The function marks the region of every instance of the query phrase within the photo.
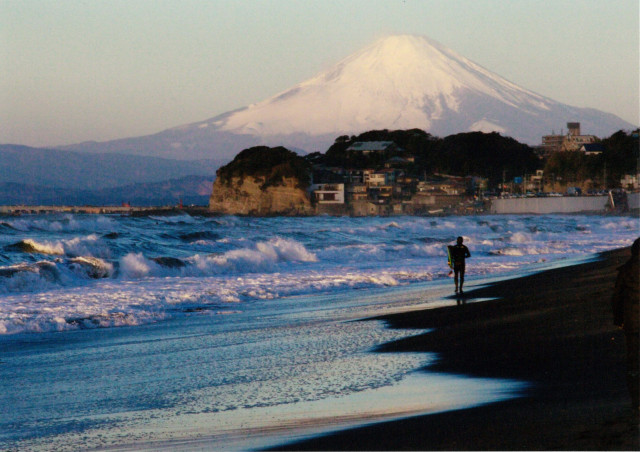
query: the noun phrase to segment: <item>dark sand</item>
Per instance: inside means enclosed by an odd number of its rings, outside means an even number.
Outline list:
[[[637,413],[632,413],[625,383],[625,349],[623,332],[612,325],[610,299],[617,268],[631,255],[627,249],[604,253],[599,261],[548,271],[474,290],[464,294],[469,302],[474,298],[499,298],[495,300],[392,315],[381,317],[393,328],[435,328],[433,332],[383,345],[378,350],[382,352],[422,351],[438,353],[439,361],[426,370],[476,376],[524,380],[533,384],[524,397],[473,408],[382,423],[330,434],[276,448],[282,450],[623,450],[640,450]]]

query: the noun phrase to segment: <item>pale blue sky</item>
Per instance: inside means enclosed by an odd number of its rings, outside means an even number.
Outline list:
[[[609,111],[636,125],[639,121],[639,0],[503,0],[209,0],[0,0],[0,143],[16,143],[39,146],[103,140],[148,134],[204,119],[262,100],[305,80],[384,35],[405,33],[422,34],[438,41],[514,83],[561,102]]]

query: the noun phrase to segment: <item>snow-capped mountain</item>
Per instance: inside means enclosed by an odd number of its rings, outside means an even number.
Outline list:
[[[357,134],[371,129],[396,129],[419,128],[437,136],[469,131],[495,131],[529,144],[539,144],[542,136],[565,126],[567,122],[581,122],[583,133],[607,136],[620,129],[635,127],[615,115],[596,110],[569,106],[517,86],[442,45],[425,37],[409,35],[387,37],[346,58],[330,69],[267,100],[200,122],[167,130],[154,135],[110,142],[75,145],[73,149],[104,152],[109,150],[186,159],[205,158],[230,159],[243,148],[256,144],[281,145],[294,149],[324,152],[337,136]]]
[[[224,130],[240,133],[264,135],[290,134],[300,132],[315,135],[339,132],[360,131],[373,128],[391,128],[395,129],[417,127],[427,130],[444,129],[455,131],[465,131],[474,123],[453,127],[447,126],[456,116],[465,115],[463,107],[470,96],[527,112],[550,111],[554,105],[552,101],[515,85],[488,71],[449,49],[426,38],[414,36],[397,36],[384,39],[344,60],[328,71],[268,100],[251,106],[213,124]],[[486,110],[486,115],[470,118],[475,123],[489,125],[500,120]],[[507,130],[504,126],[497,124],[498,129]]]

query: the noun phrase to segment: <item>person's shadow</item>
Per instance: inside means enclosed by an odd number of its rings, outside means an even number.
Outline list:
[[[467,301],[465,295],[460,293],[456,295],[456,301],[458,306],[466,304]]]

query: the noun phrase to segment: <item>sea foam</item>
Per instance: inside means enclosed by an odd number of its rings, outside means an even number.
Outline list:
[[[472,255],[467,264],[468,281],[480,276],[511,272],[534,265],[630,245],[637,236],[640,224],[638,218],[590,216],[491,216],[430,218],[416,217],[374,218],[242,218],[238,217],[200,218],[187,216],[143,218],[41,215],[17,219],[7,219],[0,238],[0,317],[2,334],[142,324],[193,313],[227,311],[229,302],[237,306],[232,312],[242,311],[242,307],[261,299],[277,304],[279,299],[360,289],[395,286],[447,278],[446,244],[453,244],[458,235],[462,235]],[[84,231],[91,227],[100,228],[104,233]]]

